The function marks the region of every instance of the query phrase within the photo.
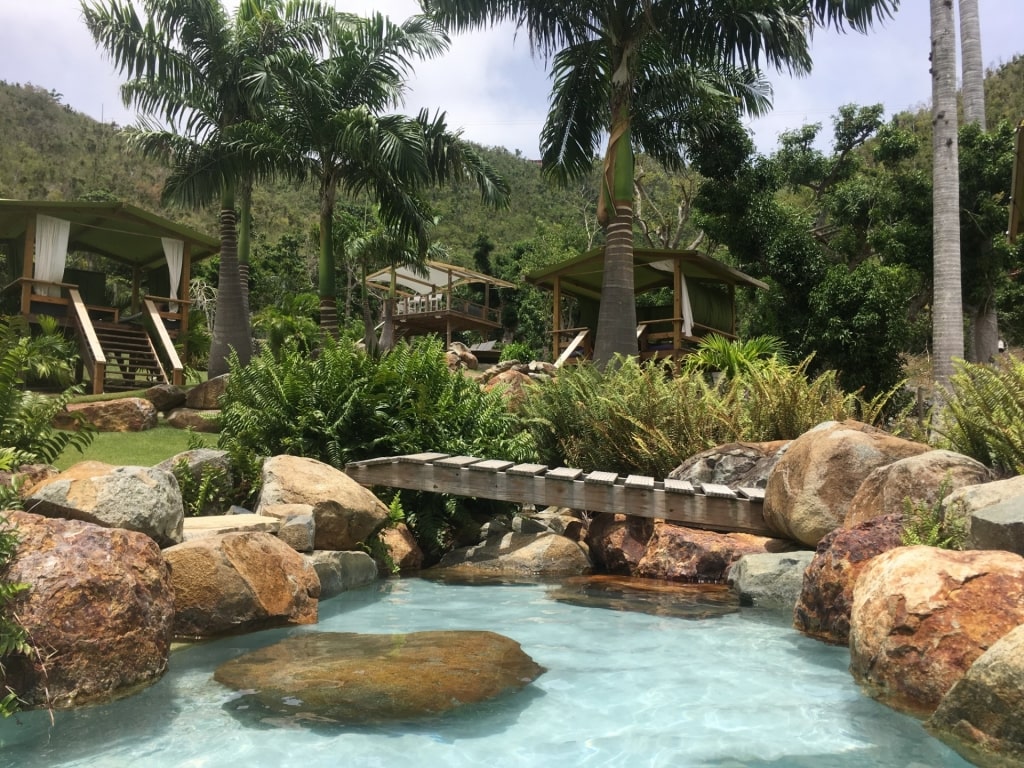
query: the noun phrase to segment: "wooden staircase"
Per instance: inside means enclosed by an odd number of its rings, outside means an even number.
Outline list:
[[[103,392],[125,391],[144,388],[163,383],[168,383],[168,378],[161,364],[148,333],[140,326],[102,322],[93,322],[95,333],[106,360],[103,382]]]

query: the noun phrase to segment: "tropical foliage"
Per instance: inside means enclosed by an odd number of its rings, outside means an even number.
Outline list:
[[[266,352],[254,358],[249,366],[234,368],[223,400],[221,447],[238,454],[308,456],[342,469],[347,462],[377,457],[430,451],[523,461],[535,456],[531,437],[497,392],[483,392],[474,381],[447,368],[442,342],[430,337],[408,345],[401,344],[379,358],[367,354],[348,339],[326,339],[314,358],[288,346],[278,357]],[[471,501],[445,498],[435,494],[403,494],[401,504],[407,511],[407,521],[428,555],[435,557],[453,544],[456,530],[472,508]]]
[[[904,498],[904,510],[901,537],[901,543],[905,546],[921,545],[962,551],[966,546],[969,532],[969,515],[963,502],[947,503],[946,499],[951,489],[951,480],[947,476],[940,485],[936,499],[929,501],[913,501],[909,498]]]
[[[856,418],[875,423],[881,418],[882,399],[867,401],[842,389],[833,370],[810,379],[807,374],[809,359],[791,366],[772,356],[713,386],[699,370],[684,370],[673,376],[664,366],[638,364],[633,357],[604,372],[589,364],[562,371],[555,380],[530,389],[523,407],[543,462],[592,470],[605,470],[662,477],[692,455],[718,445],[736,441],[765,441],[794,438],[823,421]]]
[[[1024,474],[1024,361],[1007,354],[1005,359],[991,366],[961,362],[957,363],[950,381],[950,394],[936,426],[938,433],[951,449],[975,459],[1003,474]]]

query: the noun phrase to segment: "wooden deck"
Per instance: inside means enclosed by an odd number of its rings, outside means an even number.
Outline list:
[[[766,525],[762,514],[763,490],[758,488],[732,488],[715,484],[696,485],[683,481],[636,475],[621,476],[611,472],[590,472],[564,467],[552,468],[542,465],[433,453],[409,454],[348,463],[346,473],[362,485],[400,488],[547,506],[559,506],[595,512],[619,513],[673,521],[694,527],[727,532],[742,532],[765,536],[775,535]]]

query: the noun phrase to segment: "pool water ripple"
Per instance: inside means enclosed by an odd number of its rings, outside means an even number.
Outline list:
[[[168,674],[158,684],[136,696],[109,705],[57,712],[54,728],[44,712],[25,713],[0,724],[0,765],[22,768],[214,768],[237,765],[273,768],[381,767],[518,768],[557,766],[596,768],[736,768],[740,766],[843,768],[857,766],[955,768],[969,765],[925,732],[918,721],[890,710],[860,693],[847,671],[849,652],[802,637],[781,617],[750,609],[713,619],[692,620],[568,605],[549,599],[545,585],[459,586],[412,579],[386,582],[323,602],[319,625],[269,631],[198,645],[173,653]],[[422,723],[349,727],[326,724],[303,724],[233,707],[237,694],[212,680],[213,669],[223,662],[296,633],[314,631],[388,633],[437,629],[491,630],[515,639],[546,672],[522,692]]]

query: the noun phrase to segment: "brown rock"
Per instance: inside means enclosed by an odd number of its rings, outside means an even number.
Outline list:
[[[54,428],[73,431],[79,429],[79,421],[73,417],[78,414],[85,422],[92,424],[99,432],[136,432],[151,429],[157,425],[158,413],[156,408],[149,400],[142,398],[123,398],[114,400],[85,403],[74,403],[66,405],[66,412],[57,414],[53,419]]]
[[[841,423],[828,422],[812,429],[792,442],[784,452],[767,481],[763,511],[765,522],[780,535],[813,547],[829,532],[843,523],[852,500],[866,477],[876,468],[929,450],[928,446],[898,438],[862,423],[849,420]]]
[[[385,528],[378,534],[392,564],[397,568],[399,573],[406,574],[422,569],[424,556],[422,551],[408,527],[402,522],[394,526]],[[388,569],[381,566],[381,571],[386,573]]]
[[[437,567],[454,576],[461,576],[507,574],[515,576],[556,576],[579,575],[589,572],[591,564],[586,553],[578,543],[556,534],[547,533],[538,535],[522,534],[508,534],[500,539],[492,538],[480,545],[455,550],[446,554]]]
[[[352,550],[388,522],[388,509],[380,500],[341,471],[313,459],[290,456],[276,456],[265,460],[262,473],[263,484],[255,513],[262,514],[265,507],[281,504],[306,504],[311,505],[316,527],[315,549],[327,550]]]
[[[953,489],[992,481],[992,472],[979,462],[964,455],[944,450],[932,450],[876,468],[865,479],[850,503],[843,525],[848,528],[875,517],[888,514],[903,514],[905,500],[910,499],[911,503],[934,503],[943,484],[948,483],[947,493]]]
[[[160,412],[166,412],[184,405],[186,401],[187,389],[182,386],[167,384],[158,384],[146,390],[145,396],[154,406]]]
[[[780,451],[789,441],[773,441],[761,443],[731,443],[713,448],[692,457],[668,474],[669,479],[685,480],[690,482],[723,484],[733,487],[748,487],[765,488],[768,477],[781,455]]]
[[[886,551],[901,546],[902,515],[897,513],[875,518],[850,528],[836,528],[819,542],[814,558],[804,573],[802,590],[794,611],[794,627],[802,633],[831,644],[848,645],[854,585],[865,565],[874,557]]]
[[[452,342],[448,351],[457,355],[462,366],[471,370],[476,370],[479,366],[478,358],[473,353],[466,345],[460,342]]]
[[[561,581],[558,588],[547,591],[546,596],[559,602],[586,607],[626,611],[689,619],[707,619],[738,612],[740,606],[739,595],[726,584],[712,584],[682,583],[635,577],[602,574],[567,578]]]
[[[494,376],[484,385],[483,390],[489,392],[498,388],[508,401],[514,404],[520,404],[526,395],[526,388],[531,386],[533,382],[529,375],[515,370],[508,370]]]
[[[326,599],[343,592],[373,583],[378,577],[377,565],[367,552],[360,551],[320,551],[302,556],[313,567],[320,581],[321,591],[320,599]]]
[[[169,426],[179,429],[191,429],[196,432],[205,433],[219,433],[221,430],[220,411],[216,409],[200,410],[183,407],[179,407],[171,411],[167,416],[166,421]]]
[[[9,656],[4,659],[6,675],[1,681],[15,690],[28,707],[66,707],[111,700],[134,692],[158,680],[166,669],[170,645],[174,608],[169,569],[153,539],[141,534],[74,521],[51,519],[23,512],[8,512],[9,521],[16,527],[21,541],[5,578],[29,584],[32,589],[17,604],[17,614],[44,662],[44,670],[37,657]]]
[[[726,578],[729,567],[744,554],[786,551],[793,548],[792,543],[741,533],[721,533],[685,527],[664,521],[655,521],[653,534],[640,561],[637,565],[635,576],[676,581],[720,581]]]
[[[1011,553],[988,551],[960,552],[917,546],[897,548],[873,558],[864,568],[855,586],[850,629],[851,672],[868,690],[895,708],[925,714],[934,710],[945,695],[987,648],[1024,621],[1024,558]]]
[[[653,532],[653,523],[652,519],[618,514],[598,513],[593,516],[587,529],[586,539],[595,567],[603,572],[625,575],[634,575]]]
[[[299,553],[269,533],[251,533],[232,533],[200,538],[166,549],[163,555],[171,566],[175,597],[174,635],[186,638],[205,638],[291,624],[316,623],[320,585],[315,571]]]
[[[20,484],[19,497],[24,498],[33,486],[49,478],[56,476],[60,472],[54,466],[42,464],[26,464],[18,467],[16,471],[0,471],[0,486],[12,487],[16,482]]]
[[[187,408],[199,410],[215,410],[220,408],[220,400],[226,390],[230,374],[225,374],[200,383],[187,391],[185,404]]]
[[[1024,765],[1024,671],[1024,624],[1006,634],[981,655],[946,695],[925,726],[975,765],[996,768]]]
[[[521,689],[544,672],[513,640],[490,631],[431,631],[406,634],[364,635],[352,633],[304,633],[239,657],[219,666],[213,676],[218,682],[248,693],[232,705],[247,708],[255,703],[267,709],[296,718],[347,723],[368,723],[436,717],[446,712]]]

